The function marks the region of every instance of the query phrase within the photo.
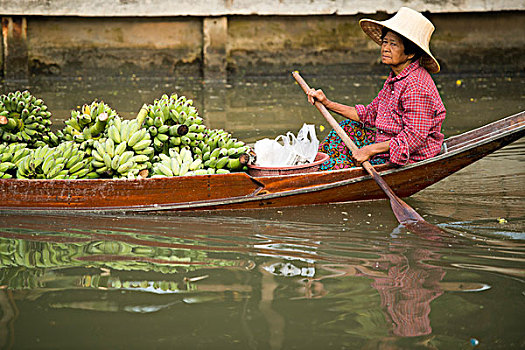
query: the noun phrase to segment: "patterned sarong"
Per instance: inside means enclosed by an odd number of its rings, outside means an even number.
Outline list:
[[[333,129],[319,145],[319,151],[328,154],[330,158],[325,162],[320,165],[320,170],[333,170],[353,167],[357,166],[353,161],[351,157],[351,152]],[[366,127],[361,123],[347,119],[341,122],[340,125],[353,141],[358,148],[375,143],[375,130]],[[386,163],[387,159],[378,155],[376,155],[369,160],[372,165],[374,165]]]

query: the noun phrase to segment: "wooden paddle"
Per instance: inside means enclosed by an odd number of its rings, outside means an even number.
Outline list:
[[[435,226],[428,223],[411,207],[398,197],[384,180],[375,170],[368,160],[360,164],[372,177],[389,198],[393,212],[399,223],[415,231],[421,232],[425,234],[436,233],[435,230],[442,231]],[[358,148],[328,111],[324,105],[318,101],[315,101],[315,105],[324,117],[351,151],[357,150]],[[307,94],[310,89],[307,84],[296,70],[292,75],[303,90]]]

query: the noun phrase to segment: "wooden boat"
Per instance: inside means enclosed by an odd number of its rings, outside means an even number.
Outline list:
[[[387,197],[371,177],[361,167],[341,170],[274,176],[252,177],[245,173],[180,177],[136,179],[44,180],[0,179],[0,211],[74,212],[79,211],[125,212],[142,211],[182,211],[232,209],[256,209],[382,199]],[[399,197],[407,197],[431,185],[523,136],[525,132],[525,111],[445,140],[446,150],[434,158],[401,167],[385,164],[375,168]]]

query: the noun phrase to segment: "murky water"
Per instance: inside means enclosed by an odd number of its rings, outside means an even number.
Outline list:
[[[511,349],[525,348],[524,322],[525,298],[525,221],[524,178],[525,142],[521,139],[406,200],[427,220],[443,228],[442,236],[430,241],[399,228],[387,201],[248,211],[120,216],[31,216],[0,214],[0,348],[215,349]],[[304,122],[327,125],[317,111],[309,105],[290,76],[229,82],[225,85],[207,85],[195,80],[88,80],[35,82],[30,91],[44,99],[55,116],[55,128],[75,108],[96,98],[103,100],[129,118],[143,105],[164,93],[176,92],[193,98],[209,126],[226,128],[239,138],[252,142],[263,137],[274,137],[287,130],[297,131]],[[524,76],[502,77],[436,76],[449,114],[443,128],[448,137],[525,109]],[[311,76],[302,73],[311,86],[324,88],[329,97],[342,102],[368,102],[381,86],[383,77],[347,76],[337,77]],[[2,93],[13,86],[3,85]]]

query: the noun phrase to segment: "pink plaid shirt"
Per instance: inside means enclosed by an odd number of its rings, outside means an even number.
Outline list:
[[[411,163],[433,157],[440,152],[444,136],[441,132],[441,127],[446,114],[446,111],[437,89],[429,73],[417,61],[412,63],[396,76],[391,72],[378,96],[367,106],[361,105],[355,106],[360,119],[365,125],[376,128],[376,143],[390,140],[390,151],[382,157],[388,157],[391,162],[400,165]]]

